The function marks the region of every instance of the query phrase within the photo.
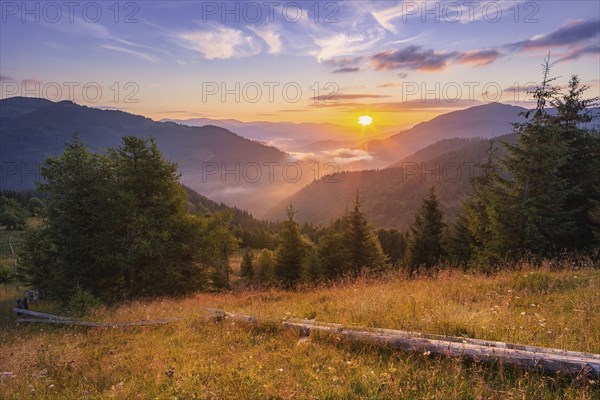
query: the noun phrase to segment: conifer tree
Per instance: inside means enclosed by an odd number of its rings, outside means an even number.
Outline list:
[[[246,249],[243,256],[240,268],[240,272],[242,277],[247,279],[250,280],[254,278],[253,256],[250,250],[251,249]]]
[[[443,219],[442,213],[439,209],[439,204],[433,186],[428,195],[423,201],[414,222],[411,226],[407,250],[407,262],[410,268],[411,276],[417,266],[422,266],[431,267],[437,263],[443,254],[443,237],[445,226]]]
[[[383,269],[386,265],[387,261],[377,237],[369,225],[364,214],[361,210],[361,203],[358,191],[354,200],[353,210],[344,218],[344,243],[349,255],[348,272],[353,275],[357,275],[362,269],[379,270]]]
[[[275,274],[278,280],[282,283],[284,287],[292,287],[296,284],[300,277],[302,265],[305,253],[305,247],[297,225],[293,218],[295,213],[291,204],[287,210],[288,219],[284,224],[284,228],[279,235],[279,243],[276,249],[275,258],[276,262],[275,269]]]

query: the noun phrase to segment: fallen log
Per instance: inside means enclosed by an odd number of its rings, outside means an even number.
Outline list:
[[[549,373],[571,375],[587,375],[596,379],[600,378],[600,355],[590,353],[567,351],[563,350],[475,339],[383,329],[368,330],[368,328],[362,328],[346,329],[341,324],[323,323],[311,320],[286,320],[281,322],[282,326],[286,328],[299,330],[302,334],[307,335],[311,332],[320,332],[342,336],[354,340],[360,340],[377,344],[390,346],[402,351],[472,359],[477,361],[494,362],[530,369],[540,370]],[[213,309],[208,311],[215,315],[219,314],[223,318],[230,318],[237,321],[257,323],[257,318],[245,315],[235,314]]]
[[[116,327],[139,326],[166,324],[178,320],[178,318],[173,318],[158,320],[147,320],[127,322],[96,322],[75,320],[67,317],[21,309],[22,308],[14,308],[13,311],[18,315],[28,315],[38,318],[23,318],[17,319],[17,323],[42,323],[51,324],[72,325],[96,327]]]
[[[28,310],[20,308],[14,308],[13,311],[14,312],[18,315],[27,315],[35,317],[48,319],[53,320],[64,320],[62,321],[72,320],[69,318],[56,315],[38,312]]]
[[[178,320],[178,318],[174,318],[159,320],[147,320],[127,322],[97,322],[74,320],[39,319],[33,318],[29,318],[25,319],[18,319],[17,323],[41,323],[50,324],[73,325],[79,326],[102,327],[125,327],[136,326],[159,325],[170,323]]]

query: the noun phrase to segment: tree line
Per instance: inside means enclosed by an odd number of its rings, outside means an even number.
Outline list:
[[[595,253],[600,243],[600,136],[590,125],[595,99],[584,99],[586,87],[581,85],[577,76],[572,77],[564,94],[549,76],[551,66],[546,61],[542,83],[533,93],[537,107],[525,114],[525,122],[513,124],[519,140],[514,144],[502,143],[506,156],[498,156],[496,143],[492,142],[481,176],[475,178],[458,218],[451,224],[446,223],[433,187],[423,201],[408,232],[401,232],[392,228],[376,229],[366,220],[358,191],[350,211],[327,226],[297,225],[292,204],[288,209],[288,219],[282,223],[259,222],[246,212],[216,204],[180,184],[176,165],[164,158],[154,140],[125,136],[120,147],[100,153],[90,153],[76,135],[62,155],[48,159],[40,170],[45,182],[37,188],[41,198],[27,198],[27,207],[38,216],[38,223],[28,226],[24,234],[20,262],[31,283],[48,293],[64,300],[82,291],[105,301],[142,297],[184,294],[199,290],[216,290],[229,288],[231,270],[228,257],[240,244],[246,249],[240,267],[241,282],[265,286],[276,285],[292,289],[299,284],[381,272],[403,266],[412,277],[419,268],[431,268],[440,264],[488,269],[502,260],[530,256],[539,260],[565,251]],[[13,196],[0,201],[5,213],[20,213],[23,207]]]

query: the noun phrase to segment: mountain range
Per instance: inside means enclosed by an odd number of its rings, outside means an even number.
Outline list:
[[[490,138],[512,141],[510,123],[522,120],[519,115],[525,108],[493,103],[444,114],[386,138],[377,138],[361,143],[346,132],[343,127],[331,124],[300,124],[269,122],[248,123],[232,120],[155,121],[145,117],[114,110],[104,110],[78,105],[69,101],[53,102],[43,99],[17,97],[0,100],[0,156],[2,160],[2,187],[6,189],[25,189],[34,187],[35,172],[47,157],[60,154],[75,131],[93,152],[118,146],[123,135],[154,137],[166,157],[178,163],[183,183],[211,199],[251,211],[256,215],[275,220],[284,218],[284,207],[293,202],[300,222],[326,223],[343,214],[358,189],[365,211],[372,222],[382,226],[406,227],[422,198],[430,186],[437,186],[443,210],[450,216],[455,214],[477,164],[483,160]],[[266,143],[289,139],[284,151]],[[458,167],[461,175],[457,180],[451,176]],[[293,168],[284,169],[294,161]]]

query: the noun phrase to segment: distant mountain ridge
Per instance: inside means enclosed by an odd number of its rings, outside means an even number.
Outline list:
[[[422,122],[407,130],[381,140],[374,140],[367,142],[365,146],[374,157],[387,161],[387,165],[391,164],[408,156],[417,151],[444,139],[461,138],[482,138],[489,139],[512,133],[511,123],[524,121],[524,117],[519,115],[528,109],[520,107],[498,103],[490,103],[440,115],[428,121]]]
[[[461,203],[470,187],[472,178],[481,173],[480,164],[485,161],[490,140],[481,138],[453,138],[440,141],[417,152],[385,169],[345,172],[334,174],[312,183],[280,203],[266,214],[267,218],[273,220],[284,220],[286,206],[293,203],[296,218],[300,223],[327,224],[341,216],[352,207],[352,201],[358,189],[362,202],[363,209],[369,221],[377,226],[399,228],[405,230],[413,222],[415,214],[422,200],[426,195],[430,187],[434,186],[440,200],[440,206],[448,221],[453,220],[460,208]],[[517,139],[515,133],[497,138],[502,141],[513,142]]]
[[[206,163],[218,168],[224,165],[229,168],[236,163],[243,165],[251,163],[284,163],[289,158],[287,154],[275,148],[240,136],[217,126],[191,127],[169,122],[157,122],[145,117],[114,110],[104,110],[78,105],[70,101],[52,102],[42,99],[18,97],[0,100],[0,156],[3,166],[2,187],[8,189],[22,189],[35,187],[35,172],[47,157],[61,154],[65,145],[76,131],[92,151],[119,146],[122,136],[155,137],[159,146],[167,158],[178,163],[183,183],[218,201],[224,201],[231,204],[234,199],[237,206],[260,211],[264,206],[262,195],[249,190],[243,198],[230,194],[231,187],[240,186],[231,180],[224,183],[220,173],[207,174]],[[249,187],[258,189],[259,184]]]

